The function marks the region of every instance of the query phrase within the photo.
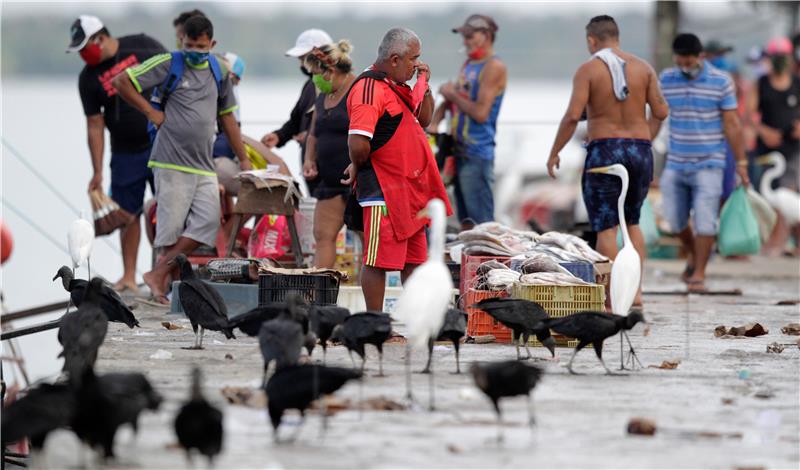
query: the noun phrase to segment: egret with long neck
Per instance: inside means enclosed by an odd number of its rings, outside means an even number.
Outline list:
[[[407,396],[412,400],[410,363],[411,347],[425,347],[431,338],[436,338],[444,322],[445,316],[451,300],[453,287],[451,275],[444,261],[444,254],[446,219],[446,210],[444,202],[438,199],[432,199],[418,217],[430,216],[431,222],[429,233],[430,241],[427,261],[414,270],[404,284],[404,289],[398,301],[396,312],[396,317],[407,325],[409,339],[406,354]],[[430,408],[433,409],[433,374],[430,370],[429,382]]]
[[[787,188],[782,187],[775,189],[772,188],[773,181],[784,175],[786,168],[786,162],[784,156],[778,152],[772,152],[759,158],[756,162],[763,165],[772,164],[773,166],[765,171],[760,182],[760,192],[769,203],[784,219],[789,227],[794,226],[800,222],[800,194]]]

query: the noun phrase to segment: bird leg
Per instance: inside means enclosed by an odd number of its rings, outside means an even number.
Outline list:
[[[455,352],[456,364],[457,366],[455,374],[460,374],[460,366],[459,351],[459,347],[457,344],[453,347],[455,347]]]
[[[519,345],[519,338],[516,338],[515,336],[514,341],[513,340],[516,350],[516,358],[517,360],[521,360],[520,350]]]
[[[504,441],[502,414],[499,404],[495,404],[495,406],[497,417],[497,428],[498,426],[497,443],[499,447]]]
[[[301,414],[300,421],[297,425],[296,431],[292,434],[289,440],[289,442],[293,443],[297,440],[299,436],[305,421],[305,413],[301,411]]]
[[[432,370],[429,370],[429,411],[433,411],[435,410],[434,399],[434,375]]]
[[[383,366],[382,367],[383,358],[383,354],[382,350],[379,350],[379,372],[377,376],[378,377],[384,377]]]
[[[410,403],[413,403],[412,387],[411,374],[411,350],[410,343],[406,343],[405,365],[406,371],[406,384],[407,390],[406,397]]]
[[[567,368],[570,373],[574,375],[580,375],[580,374],[574,371],[572,367],[573,362],[575,357],[578,352],[579,351],[577,347],[574,350],[573,354],[570,359],[569,364],[568,362]]]
[[[626,368],[624,362],[624,355],[623,351],[624,341],[623,339],[624,331],[621,331],[620,336],[620,366],[619,370],[625,370]]]
[[[87,266],[88,276],[87,280],[91,280],[91,267],[90,256],[87,256]]]
[[[429,339],[428,346],[428,359],[425,368],[419,373],[426,374],[427,374],[431,372],[431,365],[433,349],[433,339]]]
[[[529,392],[527,396],[528,400],[529,427],[530,427],[532,431],[536,424],[535,420],[534,411],[534,407],[533,403],[532,394]]]
[[[527,355],[526,359],[532,359],[533,357],[529,349],[529,345],[527,341],[524,344],[525,349],[527,353]]]
[[[205,328],[201,326],[200,329],[200,336],[199,345],[198,349],[203,349],[202,342],[203,344],[203,339]]]
[[[617,376],[626,375],[628,374],[625,374],[617,373],[613,372],[606,366],[602,357],[598,357],[605,370],[607,375]]]
[[[630,348],[626,359],[626,364],[630,364],[630,370],[636,370],[638,363],[638,368],[642,368],[643,366],[639,360],[631,341],[627,333],[623,332],[628,343]]]
[[[356,364],[354,359],[352,355],[352,351],[348,349],[348,353],[351,360],[352,366],[354,370],[356,368]]]
[[[322,346],[323,352],[323,365],[326,365],[326,360],[327,350],[326,345],[323,344]]]

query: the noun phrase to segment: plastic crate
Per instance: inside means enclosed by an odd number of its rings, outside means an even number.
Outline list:
[[[594,265],[589,262],[564,262],[559,264],[573,275],[589,283],[595,283],[596,279]]]
[[[469,289],[462,298],[462,309],[468,313],[467,334],[472,337],[486,335],[494,335],[497,343],[510,343],[512,339],[512,330],[506,327],[495,320],[487,313],[471,306],[485,299],[503,297],[509,296],[505,291],[488,291]]]
[[[339,288],[339,281],[336,277],[324,274],[304,274],[294,275],[274,273],[270,274],[259,274],[258,306],[262,306],[270,302],[283,301],[291,294],[299,294],[311,304],[320,305],[337,303]]]
[[[452,281],[454,286],[460,286],[461,272],[461,264],[455,262],[449,261],[446,263],[450,272]]]
[[[534,301],[540,304],[545,311],[552,317],[563,317],[581,311],[604,311],[605,297],[605,287],[601,285],[575,286],[538,285],[523,285],[516,282],[512,288],[512,297],[522,299]],[[577,340],[567,338],[561,335],[554,334],[557,344],[574,347],[578,344]],[[539,345],[538,341],[532,338],[532,344]]]
[[[476,278],[476,272],[479,266],[486,261],[495,260],[507,265],[510,263],[510,257],[502,256],[475,256],[462,254],[460,275],[459,290],[463,295],[470,290],[472,281]]]

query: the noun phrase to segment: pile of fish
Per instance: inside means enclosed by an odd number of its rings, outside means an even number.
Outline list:
[[[462,231],[458,236],[458,241],[450,247],[451,257],[457,260],[453,254],[482,255],[511,256],[529,251],[536,245],[536,241],[539,236],[537,232],[515,230],[494,221],[476,225],[472,230]]]
[[[511,285],[519,279],[520,273],[510,269],[504,264],[496,260],[490,260],[483,263],[477,268],[475,279],[471,282],[470,287],[479,290],[505,290],[509,289]]]
[[[519,277],[519,283],[525,285],[554,285],[563,286],[586,285],[590,285],[590,283],[570,274],[550,272],[536,272],[538,273],[524,274]]]
[[[588,285],[590,284],[573,275],[543,254],[536,254],[522,265],[522,272],[513,270],[496,260],[487,261],[481,264],[476,272],[476,277],[469,286],[477,290],[502,291],[509,291],[516,282],[526,285]]]
[[[538,251],[517,256],[511,259],[511,265],[515,270],[525,274],[548,272],[571,274],[555,260],[554,256]]]
[[[573,261],[606,262],[610,259],[592,249],[586,241],[574,235],[551,231],[540,236],[537,240],[537,248],[545,249],[549,249],[548,253],[556,254],[566,262]]]

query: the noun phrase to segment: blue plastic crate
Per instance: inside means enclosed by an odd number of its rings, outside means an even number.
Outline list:
[[[575,276],[589,283],[595,283],[595,272],[593,264],[588,262],[566,262],[558,264],[566,269]]]

